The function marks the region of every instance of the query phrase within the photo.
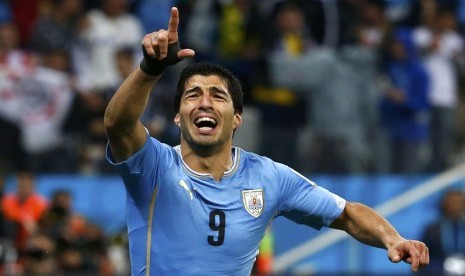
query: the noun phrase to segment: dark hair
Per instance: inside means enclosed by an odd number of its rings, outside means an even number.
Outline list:
[[[186,83],[189,78],[195,75],[199,75],[206,76],[215,75],[219,77],[225,81],[227,88],[232,99],[235,113],[242,113],[243,109],[243,93],[241,83],[233,73],[221,65],[207,62],[201,62],[199,63],[193,63],[189,65],[181,72],[180,77],[177,84],[174,105],[175,112],[178,113],[180,108],[180,104],[182,95],[183,95]]]

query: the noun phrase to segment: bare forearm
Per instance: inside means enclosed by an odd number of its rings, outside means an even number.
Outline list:
[[[348,203],[342,216],[335,221],[331,226],[338,229],[344,230],[356,239],[365,244],[381,248],[388,248],[400,241],[404,240],[390,223],[371,208],[359,203]]]
[[[106,109],[104,118],[107,131],[116,131],[120,132],[129,131],[135,127],[141,115],[146,107],[150,92],[153,86],[160,77],[156,77],[150,76],[144,73],[139,69],[137,69],[125,80],[110,101]]]

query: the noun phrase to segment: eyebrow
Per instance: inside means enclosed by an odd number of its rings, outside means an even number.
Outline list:
[[[230,93],[229,93],[223,89],[220,88],[215,86],[211,86],[213,87],[208,87],[209,92],[210,91],[213,91],[214,93],[226,95],[229,97],[231,97]],[[200,86],[195,86],[190,88],[189,88],[185,90],[183,94],[187,94],[187,93],[195,91],[200,90]]]
[[[231,97],[230,93],[229,93],[226,91],[220,88],[216,87],[209,87],[209,90],[212,91],[213,91],[218,94],[223,94],[229,96],[227,97]]]

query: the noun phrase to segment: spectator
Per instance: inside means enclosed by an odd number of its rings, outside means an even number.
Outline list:
[[[422,25],[415,29],[414,36],[415,42],[421,53],[430,79],[430,85],[428,91],[428,100],[431,106],[431,155],[430,159],[429,170],[433,172],[439,172],[445,169],[451,165],[451,158],[453,147],[456,142],[455,123],[457,122],[456,115],[458,104],[458,80],[457,61],[459,57],[465,53],[463,49],[464,45],[464,39],[457,30],[457,25],[454,12],[444,9],[437,10],[437,6],[431,3],[430,5],[425,5]]]
[[[197,52],[201,59],[204,58],[208,59],[216,50],[215,40],[217,29],[217,25],[218,15],[215,11],[215,4],[216,0],[199,0],[195,1],[178,1],[180,14],[185,18],[180,23],[180,29],[185,29],[184,34],[178,34],[184,37],[183,41],[186,46],[198,49]]]
[[[106,248],[107,244],[101,228],[89,222],[86,217],[74,211],[72,207],[73,202],[72,194],[66,190],[56,190],[53,194],[49,207],[43,214],[39,222],[40,232],[45,235],[51,238],[55,246],[55,254],[56,265],[62,273],[74,273],[77,275],[88,274],[93,275],[102,272],[100,275],[112,275],[115,266],[110,262]]]
[[[273,24],[269,24],[268,32],[272,32],[275,33],[267,38],[266,47],[271,53],[281,53],[290,56],[297,57],[310,51],[314,47],[316,47],[316,42],[312,36],[311,32],[306,23],[306,18],[303,10],[292,1],[281,1],[276,5],[269,21]]]
[[[308,172],[345,174],[367,172],[371,164],[370,155],[373,151],[372,133],[376,122],[376,88],[373,84],[375,80],[374,70],[376,63],[375,55],[363,47],[343,47],[338,51],[325,47],[317,48],[309,53],[298,58],[291,58],[276,55],[269,58],[273,84],[293,89],[304,97],[307,105],[306,112],[306,127],[300,130],[298,144],[302,170]],[[310,74],[302,74],[302,72],[313,72]],[[306,90],[300,89],[306,86]]]
[[[33,26],[32,30],[31,39],[29,45],[33,51],[42,52],[50,48],[59,49],[70,51],[76,43],[76,33],[78,29],[78,23],[80,22],[82,13],[82,4],[80,0],[50,0],[50,11],[46,14],[41,15]]]
[[[426,243],[430,250],[430,265],[423,270],[423,275],[442,275],[447,272],[448,267],[445,267],[445,262],[448,257],[451,257],[457,254],[465,254],[465,198],[463,192],[458,190],[449,190],[442,196],[439,207],[440,215],[438,219],[428,225],[424,230],[422,240]],[[465,270],[462,270],[461,272],[453,275],[463,275]]]
[[[83,216],[79,214],[72,214],[67,221],[65,226],[56,238],[57,246],[57,251],[59,255],[58,261],[61,269],[66,273],[74,273],[78,275],[89,273],[97,273],[101,270],[107,271],[111,271],[113,268],[111,264],[108,264],[108,253],[106,250],[106,241],[103,235],[103,231],[97,226],[91,223]]]
[[[24,275],[58,275],[60,271],[56,259],[56,244],[52,238],[42,233],[38,232],[31,235],[27,240],[23,254],[21,257],[20,261],[22,265]]]
[[[269,64],[264,64],[264,69],[260,72],[263,76],[261,81],[254,87],[252,95],[254,100],[254,103],[262,114],[266,114],[266,116],[261,116],[261,135],[256,138],[261,140],[258,151],[262,154],[275,160],[289,165],[293,167],[298,167],[298,148],[295,142],[299,129],[305,122],[304,105],[300,99],[300,97],[293,89],[277,85],[273,87],[271,79],[274,75],[270,75],[266,67]],[[308,29],[305,16],[302,10],[294,3],[290,1],[282,1],[276,5],[272,15],[269,20],[270,24],[267,31],[273,34],[268,36],[268,41],[265,43],[266,47],[265,57],[270,57],[278,55],[287,58],[299,58],[309,53],[315,45],[315,43]],[[299,90],[306,90],[302,86]],[[281,145],[278,147],[274,145]]]
[[[2,98],[0,102],[0,115],[17,126],[19,130],[21,145],[27,155],[24,163],[26,168],[35,172],[66,171],[71,163],[67,160],[62,162],[56,160],[68,159],[64,149],[64,134],[61,128],[72,98],[71,82],[67,71],[69,67],[68,52],[60,48],[49,47],[42,52],[40,56],[19,49],[17,31],[14,25],[10,23],[3,23],[0,28],[0,35],[9,40],[0,42],[1,61],[0,74],[2,81],[0,85],[0,94]]]
[[[346,45],[358,44],[360,36],[357,33],[358,22],[359,24],[362,19],[361,14],[363,9],[360,7],[364,5],[364,1],[342,0],[337,0],[337,7],[338,13],[336,17],[339,24],[338,25],[337,34],[338,38],[337,45],[341,46]],[[327,24],[331,24],[329,21]]]
[[[119,78],[114,58],[117,50],[123,46],[133,47],[135,49],[140,49],[140,44],[142,37],[142,27],[139,19],[129,12],[129,8],[126,0],[101,0],[101,8],[90,10],[87,14],[85,19],[86,25],[80,30],[79,39],[79,51],[74,54],[78,76],[79,90],[94,93],[98,93],[109,87],[113,87],[119,84]]]
[[[358,28],[359,39],[362,45],[366,47],[380,48],[386,34],[390,32],[392,25],[386,16],[386,8],[387,1],[383,0],[365,0],[361,6],[360,4],[361,14],[361,19]]]
[[[424,171],[425,161],[422,157],[422,152],[424,152],[429,138],[429,104],[427,98],[427,94],[429,82],[428,76],[425,68],[416,53],[412,38],[411,30],[406,28],[399,28],[394,31],[392,36],[386,38],[386,52],[385,71],[387,83],[381,102],[381,115],[382,125],[386,132],[389,142],[387,154],[391,154],[389,165],[391,173],[419,173]]]
[[[17,228],[15,239],[17,248],[22,252],[25,248],[28,239],[38,228],[38,222],[45,211],[48,207],[48,201],[45,197],[35,192],[35,175],[30,172],[25,171],[17,173],[17,180],[16,191],[4,196],[1,203],[5,218],[15,224]]]
[[[108,246],[108,256],[111,263],[114,268],[114,273],[118,275],[126,275],[130,274],[129,253],[128,235],[126,231],[122,230],[121,232],[110,238],[110,242]]]
[[[49,206],[45,212],[43,213],[39,222],[41,231],[52,237],[58,237],[66,226],[70,218],[73,213],[72,206],[72,197],[69,191],[63,190],[58,190],[53,193]]]
[[[69,51],[59,48],[50,48],[41,53],[40,60],[40,65],[30,74],[22,77],[15,87],[16,97],[20,105],[20,124],[23,137],[23,145],[27,154],[27,165],[30,170],[37,173],[43,173],[50,172],[59,173],[72,172],[76,170],[74,151],[68,151],[68,146],[73,144],[64,142],[66,137],[63,129],[64,121],[69,111],[74,95],[75,97],[69,73]]]
[[[337,5],[342,1],[324,0],[309,1],[301,0],[283,0],[279,1],[276,1],[275,8],[280,5],[288,3],[292,3],[296,5],[304,15],[306,27],[315,43],[322,45],[334,45],[337,41],[336,32],[339,32],[338,27],[338,20],[331,16],[337,14]]]
[[[42,13],[47,1],[43,0],[16,0],[12,1],[6,1],[10,4],[12,15],[13,23],[17,26],[18,30],[19,38],[19,45],[22,47],[27,47],[30,41],[31,33],[34,25],[37,19]]]
[[[77,147],[74,152],[80,152],[78,170],[84,173],[109,173],[109,166],[101,159],[104,155],[102,117],[106,103],[105,99],[108,91],[114,92],[114,88],[120,84],[120,64],[117,64],[117,57],[121,56],[120,49],[131,49],[130,53],[134,53],[134,49],[139,49],[142,36],[142,27],[139,19],[129,12],[129,3],[125,0],[100,0],[98,8],[94,7],[86,13],[82,22],[78,27],[77,44],[73,49],[73,64],[76,75],[75,87],[78,92],[69,113],[64,128],[67,134],[75,140]],[[134,60],[134,56],[129,59]]]
[[[0,24],[0,114],[0,128],[3,132],[0,136],[0,166],[6,171],[16,171],[25,169],[25,152],[21,142],[22,138],[21,130],[18,118],[18,108],[13,87],[15,82],[21,75],[35,66],[35,58],[30,54],[19,49],[19,37],[15,23],[8,21],[2,21]]]

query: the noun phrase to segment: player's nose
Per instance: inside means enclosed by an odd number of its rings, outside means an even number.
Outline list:
[[[213,99],[210,93],[203,93],[199,99],[199,103],[200,107],[207,108],[211,108],[213,104]]]

